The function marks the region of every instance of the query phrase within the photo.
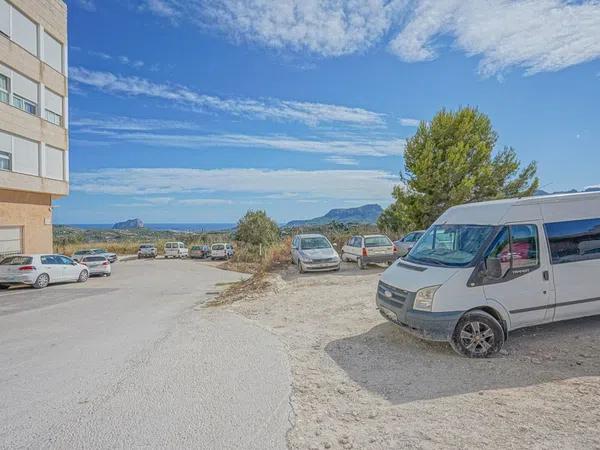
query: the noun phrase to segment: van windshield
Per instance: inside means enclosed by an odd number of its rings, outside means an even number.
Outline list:
[[[406,257],[409,261],[426,265],[453,267],[467,267],[472,265],[476,256],[496,231],[496,227],[481,225],[451,225],[445,224],[432,226],[424,235]]]

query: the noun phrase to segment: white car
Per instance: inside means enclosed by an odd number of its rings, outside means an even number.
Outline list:
[[[89,276],[94,275],[111,276],[112,270],[111,264],[107,258],[103,256],[99,255],[87,255],[82,258],[81,264],[87,266],[89,271]]]
[[[356,261],[360,269],[365,269],[368,264],[388,263],[388,265],[394,262],[398,257],[397,248],[387,236],[383,235],[362,235],[358,236],[353,236],[342,249],[342,261]]]
[[[188,257],[189,252],[186,246],[183,242],[166,242],[164,249],[165,258],[181,258]]]
[[[340,270],[341,261],[338,254],[330,242],[325,236],[318,234],[303,234],[293,237],[291,252],[293,264],[297,264],[299,272],[302,273],[309,271],[336,271]]]
[[[210,254],[212,260],[219,259],[227,259],[231,258],[234,254],[233,245],[226,243],[216,243],[211,246],[211,250]]]
[[[600,314],[600,192],[523,198],[469,204],[450,208],[434,223],[406,257],[390,267],[382,274],[377,291],[377,306],[383,316],[406,331],[428,340],[449,342],[458,353],[470,357],[487,357],[501,350],[509,332],[520,328]]]
[[[0,288],[7,288],[12,285],[27,284],[39,289],[44,288],[52,283],[67,282],[84,282],[88,280],[89,276],[89,269],[84,265],[80,264],[66,256],[53,254],[36,254],[32,255],[19,255],[6,257],[0,263]]]

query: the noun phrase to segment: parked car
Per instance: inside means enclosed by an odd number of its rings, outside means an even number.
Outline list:
[[[353,236],[342,249],[341,261],[356,261],[360,269],[365,269],[368,264],[387,263],[388,265],[394,262],[398,257],[396,246],[392,242],[386,235],[360,235],[358,236]]]
[[[139,246],[137,257],[138,255],[138,259],[147,258],[156,258],[158,253],[157,248],[155,244],[143,244]]]
[[[91,251],[93,255],[96,255],[103,256],[111,263],[117,262],[118,258],[118,257],[116,253],[109,252],[104,249],[92,249]]]
[[[51,254],[32,254],[30,255],[19,255],[6,257],[0,263],[0,287],[5,289],[12,285],[17,285],[21,284],[30,285],[37,289],[44,288],[50,284],[61,282],[84,282],[88,280],[89,274],[89,269],[85,266],[63,255]]]
[[[195,259],[195,258],[200,259],[205,259],[209,257],[210,257],[211,253],[210,247],[207,245],[196,245],[191,247],[189,254],[190,258]]]
[[[83,257],[87,255],[93,255],[92,250],[88,249],[84,250],[79,250],[73,253],[72,257],[70,258],[73,259],[75,261],[80,262]]]
[[[186,246],[183,242],[166,242],[164,249],[165,258],[181,258],[188,257],[189,252]]]
[[[294,237],[292,243],[291,253],[292,257],[292,263],[297,265],[300,273],[311,271],[325,271],[340,270],[341,261],[339,255],[330,242],[325,236],[318,234],[302,234]]]
[[[228,259],[234,256],[234,250],[232,245],[228,243],[216,243],[211,246],[210,250],[211,260],[220,259]]]
[[[433,224],[408,255],[382,273],[375,300],[382,315],[405,330],[427,340],[450,342],[455,351],[469,357],[487,357],[501,350],[509,332],[524,327],[600,314],[600,284],[596,281],[600,270],[600,192],[503,200],[459,206],[449,209]]]
[[[87,255],[82,258],[81,264],[87,266],[90,276],[97,275],[107,276],[111,276],[112,269],[111,264],[105,256],[99,255]]]
[[[117,261],[118,257],[115,253],[108,252],[103,249],[87,249],[83,250],[78,250],[72,255],[72,259],[78,262],[81,262],[82,258],[88,255],[98,255],[106,257],[111,263]]]
[[[403,257],[407,255],[414,246],[423,235],[426,231],[415,231],[406,235],[402,238],[394,242],[397,248],[399,257]]]

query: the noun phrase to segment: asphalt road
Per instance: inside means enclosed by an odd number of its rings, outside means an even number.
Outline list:
[[[282,344],[270,333],[235,314],[203,308],[202,304],[219,283],[238,281],[241,275],[220,270],[198,261],[158,260],[116,263],[111,278],[94,278],[83,284],[57,285],[40,291],[28,289],[0,291],[0,448],[110,448],[121,447],[232,449],[278,449],[286,447],[286,435],[293,417],[289,402],[291,378],[288,361]]]

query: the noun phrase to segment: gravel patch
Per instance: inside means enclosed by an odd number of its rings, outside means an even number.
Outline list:
[[[406,334],[383,319],[375,308],[374,296],[381,269],[358,271],[350,269],[334,274],[314,274],[299,276],[291,270],[286,274],[274,276],[266,293],[228,306],[230,310],[257,321],[278,335],[287,348],[293,373],[292,403],[295,413],[295,423],[288,435],[288,446],[293,449],[343,449],[436,448],[501,446],[505,448],[600,448],[600,405],[597,400],[600,393],[600,318],[596,317],[523,330],[512,334],[502,355],[488,360],[471,360],[457,356],[448,345],[425,342]]]

